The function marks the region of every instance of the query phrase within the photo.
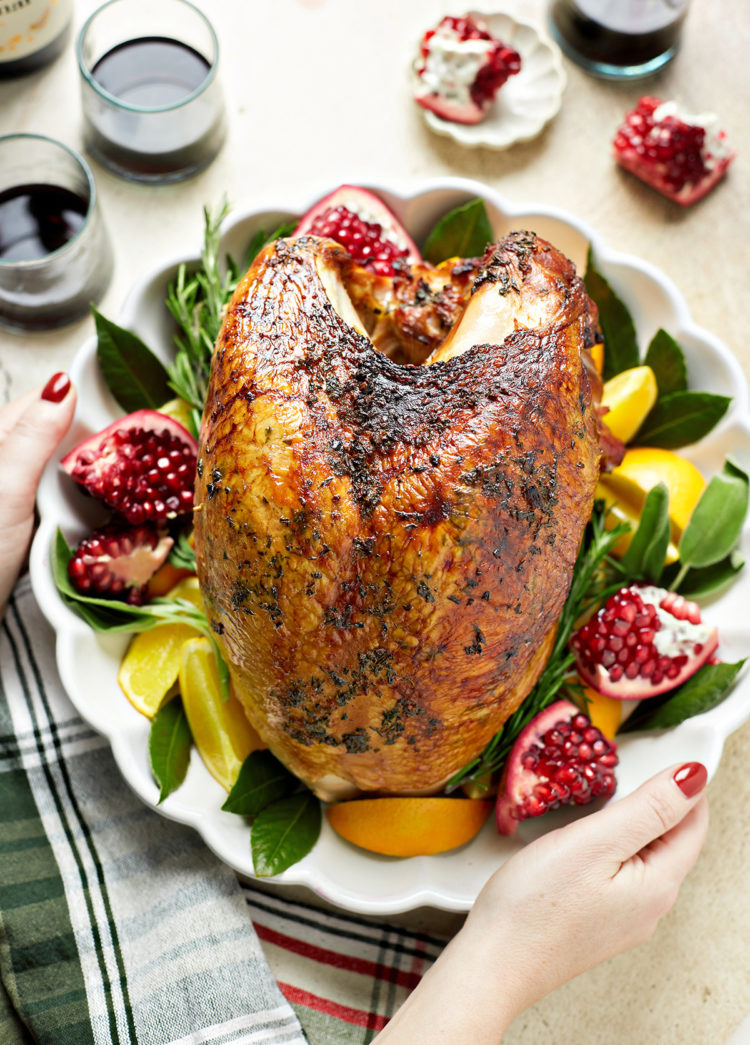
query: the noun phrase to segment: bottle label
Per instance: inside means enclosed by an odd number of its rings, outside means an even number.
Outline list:
[[[0,0],[0,63],[14,61],[35,53],[52,42],[65,28],[71,16],[73,0]]]
[[[686,11],[689,0],[576,0],[577,5],[583,14],[611,30],[632,34],[639,33],[648,33],[667,27],[679,19]]]

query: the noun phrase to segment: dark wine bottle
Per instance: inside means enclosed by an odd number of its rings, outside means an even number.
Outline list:
[[[72,18],[73,0],[0,0],[0,79],[12,78],[35,72],[56,58],[64,48],[69,38]]]

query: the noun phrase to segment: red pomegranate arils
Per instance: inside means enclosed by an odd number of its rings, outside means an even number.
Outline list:
[[[675,593],[650,585],[635,585],[618,590],[606,603],[571,639],[580,676],[602,694],[623,699],[643,699],[674,689],[697,671],[713,654],[718,644],[717,630],[703,623],[698,605]]]
[[[144,525],[132,528],[116,524],[111,524],[93,532],[80,542],[68,563],[68,575],[73,586],[80,594],[114,599],[139,606],[144,600],[147,582],[165,561],[173,544],[172,538],[154,527]]]

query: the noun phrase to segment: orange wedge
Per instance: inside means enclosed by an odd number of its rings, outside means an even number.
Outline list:
[[[177,679],[182,656],[182,645],[197,633],[189,624],[168,623],[135,635],[131,641],[120,665],[118,681],[125,694],[138,711],[150,718],[156,713]],[[183,598],[202,609],[202,603],[197,578],[191,577],[171,588],[167,596]]]
[[[406,857],[434,854],[453,849],[466,843],[478,833],[495,804],[491,801],[440,797],[391,797],[347,801],[331,805],[325,810],[329,822],[337,833],[351,843],[367,850],[389,856]]]
[[[609,739],[613,739],[622,720],[623,701],[603,695],[593,688],[586,686],[584,691],[587,702],[586,712],[592,723],[596,727]]]
[[[591,357],[597,372],[601,375],[603,371],[604,361],[604,344],[601,342],[597,342],[591,347],[590,351]]]
[[[222,698],[215,657],[211,644],[207,638],[193,638],[183,644],[179,675],[179,683],[183,704],[196,746],[207,768],[218,782],[229,792],[235,782],[243,762],[249,753],[265,746],[250,724],[239,701],[233,695],[227,700]]]

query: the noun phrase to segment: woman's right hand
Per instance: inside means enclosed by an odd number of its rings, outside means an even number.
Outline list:
[[[695,863],[706,834],[709,813],[705,797],[706,769],[697,762],[659,772],[632,794],[529,844],[501,867],[482,890],[465,925],[378,1039],[384,1044],[436,1045],[443,1042],[497,1045],[513,1018],[558,986],[606,959],[648,940],[661,917],[672,907],[683,879]]]

